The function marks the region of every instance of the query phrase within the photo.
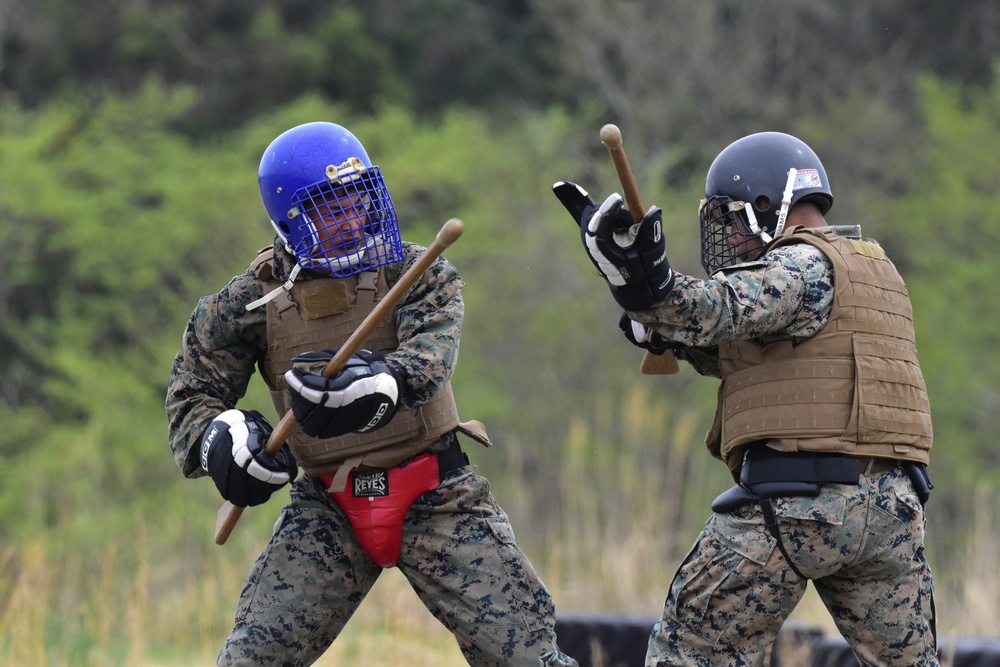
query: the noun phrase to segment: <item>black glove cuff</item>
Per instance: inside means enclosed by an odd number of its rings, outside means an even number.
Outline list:
[[[628,284],[621,286],[609,285],[612,296],[621,307],[628,311],[641,311],[658,304],[664,300],[672,290],[675,283],[675,276],[673,271],[668,269],[667,273],[654,277],[650,280],[641,284]]]
[[[627,313],[623,313],[619,320],[619,327],[629,342],[635,346],[643,349],[653,354],[661,355],[670,350],[675,351],[687,348],[683,344],[668,340],[656,332],[646,328],[646,341],[640,342],[636,339],[633,327],[633,322]]]

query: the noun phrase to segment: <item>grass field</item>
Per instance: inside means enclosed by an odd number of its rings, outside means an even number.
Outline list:
[[[9,541],[0,548],[0,664],[16,667],[144,666],[173,667],[212,664],[228,630],[245,575],[267,536],[281,499],[247,512],[228,544],[221,548],[210,542],[217,500],[206,483],[189,511],[164,522],[155,507],[143,509],[128,532],[97,536],[91,521],[83,533],[73,533],[72,523]],[[708,516],[710,499],[727,484],[725,470],[700,449],[694,419],[673,418],[642,404],[642,395],[625,401],[635,412],[618,416],[595,411],[590,422],[575,424],[565,435],[557,466],[536,476],[516,457],[527,445],[475,456],[494,484],[494,494],[511,517],[518,540],[553,593],[559,611],[653,617],[659,615],[672,574]],[[950,516],[946,494],[930,501],[943,512],[929,525],[928,554],[936,578],[939,637],[994,637],[1000,627],[1000,578],[993,563],[1000,548],[1000,491],[986,487],[966,490],[960,513]],[[423,607],[398,570],[388,570],[319,665],[384,667],[403,665],[465,665],[452,638]],[[792,618],[835,634],[833,622],[811,588]],[[947,544],[934,543],[935,536],[948,534]],[[670,449],[648,443],[674,442]]]
[[[5,603],[0,616],[0,664],[16,667],[137,665],[174,667],[211,664],[229,628],[233,608],[245,573],[227,559],[221,560],[219,569],[195,580],[179,581],[170,598],[152,589],[154,577],[149,569],[123,573],[115,567],[115,554],[107,554],[107,567],[99,576],[72,584],[67,569],[29,548],[17,569],[10,566],[15,552],[8,547],[0,564],[0,599]],[[401,665],[466,665],[450,634],[425,610],[398,570],[387,570],[339,639],[318,664],[345,667],[397,667]],[[658,569],[632,561],[626,548],[574,564],[571,580],[545,557],[535,559],[540,570],[557,576],[546,578],[560,610],[657,616],[675,563],[665,561]],[[961,588],[938,590],[939,630],[941,637],[994,636],[997,620],[998,577],[984,558],[965,564],[978,579]],[[834,623],[811,588],[791,619],[835,633]],[[647,573],[630,579],[615,577],[615,561],[624,569]],[[996,543],[969,552],[996,553]]]

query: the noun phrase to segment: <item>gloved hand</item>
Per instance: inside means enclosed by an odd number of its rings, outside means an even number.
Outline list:
[[[668,350],[675,350],[684,346],[676,344],[642,324],[630,319],[627,313],[623,313],[619,321],[619,326],[627,339],[634,345],[655,354],[662,354]]]
[[[313,437],[328,438],[355,432],[363,433],[377,429],[388,424],[397,411],[400,399],[399,379],[386,362],[383,353],[372,350],[360,350],[348,360],[341,372],[333,378],[322,377],[321,372],[335,354],[335,350],[328,349],[320,352],[308,352],[292,359],[292,367],[284,376],[288,385],[292,411],[303,432]]]
[[[277,456],[273,456],[266,451],[266,445],[273,429],[259,412],[231,409],[217,416],[206,429],[201,441],[201,466],[213,479],[222,497],[240,507],[255,506],[266,502],[272,494],[297,476],[298,466],[287,444],[283,445]]]
[[[665,254],[665,239],[662,232],[662,211],[657,207],[651,207],[640,222],[634,223],[630,215],[623,207],[622,197],[616,193],[610,195],[599,208],[586,191],[577,184],[569,182],[558,182],[552,187],[555,194],[580,225],[583,244],[591,259],[607,282],[614,298],[626,310],[636,311],[645,309],[663,300],[674,286],[674,275]]]

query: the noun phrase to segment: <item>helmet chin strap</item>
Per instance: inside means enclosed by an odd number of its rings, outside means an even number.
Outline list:
[[[283,292],[287,292],[291,290],[296,279],[303,267],[290,246],[286,243],[285,248],[292,256],[296,256],[297,262],[292,268],[288,278],[285,283],[258,299],[248,304],[246,310],[251,311],[271,301]],[[364,247],[350,254],[340,257],[323,257],[327,262],[339,269],[352,268],[360,264],[367,255],[369,250],[379,242],[379,238],[366,237]]]
[[[277,288],[268,293],[262,297],[246,305],[246,310],[251,311],[269,302],[284,292],[290,291],[296,278],[301,270],[301,267],[297,262],[291,270],[287,281]]]
[[[349,269],[359,265],[367,255],[369,250],[374,246],[379,239],[376,237],[370,237],[366,235],[364,245],[359,249],[352,253],[343,256],[331,257],[323,257],[327,262],[339,269]]]
[[[748,226],[750,231],[760,237],[766,244],[772,242],[772,237],[767,233],[766,229],[761,228],[756,219],[752,206],[748,203],[743,203],[743,210],[747,216]]]
[[[251,311],[269,302],[275,298],[281,293],[290,291],[295,280],[302,268],[297,261],[290,271],[288,279],[279,287],[266,294],[262,297],[246,305],[246,310]],[[294,251],[285,239],[284,235],[272,219],[270,222],[278,235],[284,242],[284,248],[290,255],[295,256]]]
[[[782,234],[786,222],[788,211],[790,207],[794,184],[797,174],[797,169],[791,167],[789,170],[785,188],[782,197],[782,204],[778,214],[777,222],[774,236],[776,237]]]
[[[747,203],[744,204],[744,210],[748,219],[748,225],[751,231],[759,236],[766,245],[770,243],[783,232],[791,202],[793,188],[797,174],[797,169],[791,168],[788,173],[785,188],[782,196],[781,207],[778,212],[775,229],[773,236],[758,224],[752,207]]]

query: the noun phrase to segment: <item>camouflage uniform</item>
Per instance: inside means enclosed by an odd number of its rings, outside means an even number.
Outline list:
[[[924,510],[905,471],[898,468],[873,474],[863,469],[859,485],[826,484],[818,497],[777,498],[774,503],[783,542],[796,567],[809,578],[860,661],[866,665],[937,665],[932,576],[923,552]],[[760,505],[750,504],[727,514],[713,514],[674,577],[662,616],[650,636],[646,665],[761,665],[766,651],[807,587],[789,567],[764,525]],[[809,339],[829,322],[833,296],[833,266],[822,252],[811,245],[797,244],[772,249],[759,259],[727,269],[707,281],[678,275],[674,289],[661,304],[628,315],[671,341],[688,346],[677,353],[704,375],[720,376],[715,346],[738,339],[752,339],[763,345],[780,340]]]
[[[453,633],[466,659],[474,665],[576,665],[556,647],[554,601],[525,555],[517,547],[508,518],[491,495],[489,483],[469,465],[453,471],[438,488],[420,496],[405,515],[398,566],[431,613]],[[252,568],[235,615],[235,626],[219,656],[219,665],[307,665],[318,659],[337,637],[382,571],[364,554],[345,515],[317,479],[304,474],[292,483],[289,502],[283,510],[270,540]],[[264,358],[267,347],[264,309],[247,311],[245,306],[263,295],[262,283],[249,271],[236,277],[217,294],[203,298],[189,320],[180,350],[173,364],[166,404],[171,450],[186,477],[204,476],[199,461],[199,442],[204,429],[220,412],[234,407],[244,395],[256,365]],[[400,347],[386,356],[404,376],[403,400],[412,406],[426,400],[448,381],[456,362],[463,310],[461,279],[453,266],[441,257],[395,309]],[[386,267],[390,285],[416,260],[423,248],[406,243],[404,262]],[[278,277],[284,281],[293,261],[277,242],[274,247]],[[432,449],[445,449],[456,436],[449,432]]]

